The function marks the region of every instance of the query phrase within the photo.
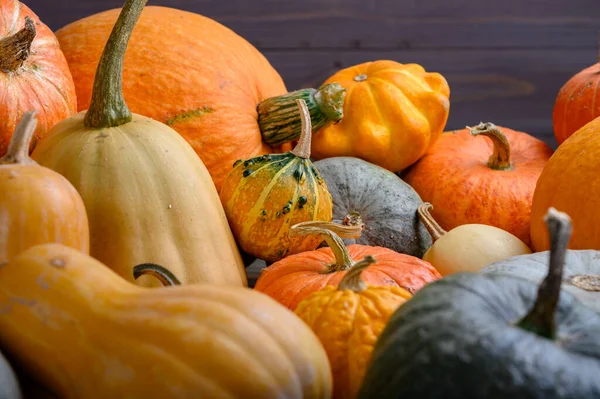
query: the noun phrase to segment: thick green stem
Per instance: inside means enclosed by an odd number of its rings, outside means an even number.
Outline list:
[[[376,262],[375,258],[369,255],[367,255],[364,259],[356,263],[346,274],[341,281],[338,286],[338,290],[351,290],[358,293],[363,291],[367,289],[367,285],[361,277],[362,272],[372,264]]]
[[[487,137],[492,141],[493,147],[493,154],[489,157],[487,165],[492,169],[497,170],[508,170],[512,169],[510,154],[510,145],[507,138],[499,128],[492,123],[481,123],[474,127],[467,127],[469,130],[471,135],[475,136],[482,135]]]
[[[550,339],[554,339],[556,334],[555,315],[559,300],[563,274],[565,256],[572,231],[572,226],[571,221],[568,215],[558,211],[554,208],[550,208],[547,213],[544,219],[548,229],[551,243],[550,253],[549,268],[548,274],[539,287],[537,297],[533,307],[526,316],[517,323],[517,326],[546,338]]]
[[[123,66],[126,49],[133,30],[148,0],[126,0],[118,18],[109,37],[98,65],[96,72],[90,106],[85,116],[84,125],[89,128],[103,128],[119,126],[132,121],[132,115],[124,99],[122,85]]]
[[[150,275],[154,277],[160,281],[164,286],[168,286],[181,285],[181,283],[175,275],[170,271],[164,267],[160,265],[152,263],[146,263],[135,266],[133,270],[133,275],[136,280],[140,277],[144,275]]]
[[[30,111],[23,114],[20,121],[16,127],[11,139],[7,152],[0,160],[0,165],[15,164],[20,164],[24,165],[29,164],[37,164],[34,160],[30,158],[29,153],[30,144],[37,126],[36,111]]]
[[[354,266],[355,264],[344,243],[342,238],[359,238],[363,230],[361,226],[346,226],[331,222],[317,221],[309,221],[296,224],[291,227],[291,232],[297,234],[318,236],[323,238],[331,249],[334,255],[336,262],[331,268],[330,272],[347,270]]]
[[[0,39],[0,71],[7,73],[18,71],[29,56],[31,48],[31,45],[36,35],[36,31],[34,21],[29,17],[25,17],[25,26],[13,35]]]
[[[296,100],[301,99],[306,102],[311,119],[311,130],[313,134],[327,126],[340,121],[343,117],[343,111],[346,89],[337,83],[328,83],[317,89],[303,89],[267,99],[258,104],[258,121],[262,136],[264,142],[272,146],[276,146],[299,139],[301,132],[301,125]]]
[[[425,226],[432,238],[433,242],[437,241],[440,238],[447,233],[435,220],[431,214],[429,210],[433,210],[433,204],[426,202],[419,206],[417,211],[419,216],[420,220]]]

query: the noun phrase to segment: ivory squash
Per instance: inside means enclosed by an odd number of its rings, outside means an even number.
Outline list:
[[[246,159],[265,154],[289,151],[292,145],[268,142],[263,139],[279,132],[289,140],[300,136],[301,124],[295,100],[304,99],[309,107],[315,130],[342,118],[343,88],[333,84],[316,89],[305,89],[288,93],[281,77],[264,56],[246,40],[225,26],[205,16],[168,7],[147,6],[142,14],[131,37],[130,49],[123,65],[124,95],[133,112],[166,124],[182,135],[199,156],[209,171],[218,191],[236,159]],[[71,69],[77,92],[79,112],[88,109],[91,103],[95,70],[104,46],[119,13],[117,8],[88,16],[59,29],[56,34]]]
[[[343,109],[344,117],[340,122],[323,128],[314,135],[312,146],[313,157],[318,160],[331,157],[350,156],[359,158],[394,172],[400,172],[417,161],[437,140],[442,133],[448,118],[450,106],[449,96],[450,90],[446,80],[440,73],[428,72],[419,64],[403,64],[388,60],[379,60],[356,65],[339,71],[325,81],[325,84],[336,82],[347,90],[344,101]]]
[[[341,238],[359,238],[362,226],[348,226],[327,222],[309,221],[292,226],[290,234],[303,236],[308,235],[327,241],[328,247],[291,255],[263,269],[253,288],[270,296],[291,310],[295,310],[299,303],[312,293],[320,290],[329,285],[337,286],[349,270],[368,255],[376,261],[361,273],[361,277],[368,286],[397,286],[413,294],[429,283],[442,277],[431,264],[416,257],[396,252],[386,248],[356,244],[345,246]]]
[[[12,135],[18,123],[26,112],[37,111],[38,123],[32,143],[32,149],[39,138],[43,137],[48,130],[57,123],[77,112],[77,101],[74,83],[69,67],[55,35],[38,17],[31,9],[17,0],[0,0],[0,157],[6,153]]]
[[[326,183],[310,159],[310,144],[312,133],[309,111],[303,99],[298,99],[297,106],[301,108],[302,122],[302,134],[298,143],[292,151],[281,154],[265,155],[235,162],[232,170],[221,188],[220,197],[231,228],[238,244],[243,251],[271,263],[289,255],[314,249],[323,241],[317,237],[289,236],[290,227],[297,223],[314,220],[331,221],[333,208],[331,196]]]
[[[531,245],[530,233],[532,200],[537,181],[552,153],[552,149],[544,142],[526,133],[512,130],[489,123],[481,123],[476,126],[461,130],[445,133],[423,158],[418,161],[402,178],[413,187],[424,201],[430,203],[435,207],[434,216],[442,228],[449,230],[464,224],[481,224],[490,225],[506,231],[517,237],[527,245]]]
[[[569,249],[584,250],[589,249],[600,250],[600,225],[598,221],[598,199],[600,195],[600,185],[596,171],[600,169],[600,118],[596,118],[580,129],[559,146],[546,165],[538,180],[533,197],[531,215],[531,229],[532,247],[535,252],[549,251],[550,245],[548,235],[544,228],[543,218],[546,210],[551,206],[570,215],[573,225],[573,235],[569,243]]]
[[[207,397],[216,399],[255,398],[326,399],[331,397],[331,371],[325,351],[314,333],[294,314],[263,294],[241,287],[192,284],[166,288],[141,287],[126,281],[96,259],[59,244],[48,244],[29,248],[0,269],[0,343],[30,374],[63,399],[130,398],[134,399]]]
[[[469,224],[461,225],[449,231],[443,230],[429,212],[434,208],[430,203],[424,203],[418,207],[418,213],[421,220],[428,229],[433,239],[433,244],[424,255],[422,259],[432,264],[443,276],[461,272],[477,272],[489,264],[519,255],[531,254],[530,248],[515,236],[494,226],[479,224]]]
[[[318,336],[325,349],[331,364],[333,372],[334,399],[348,399],[355,398],[360,387],[376,341],[392,313],[412,296],[407,290],[396,286],[369,286],[360,278],[361,272],[376,261],[373,257],[368,256],[354,265],[344,276],[338,286],[328,286],[311,294],[298,305],[295,312]]]
[[[129,36],[147,0],[128,0],[107,43],[99,65],[90,109],[75,115],[56,125],[38,145],[32,155],[37,162],[60,173],[72,183],[82,196],[89,217],[91,240],[90,254],[113,269],[124,278],[133,281],[132,268],[137,264],[149,262],[169,265],[185,284],[203,282],[241,286],[247,284],[244,266],[210,175],[190,145],[175,131],[165,124],[130,112],[123,98],[121,70]],[[151,279],[143,278],[139,284],[154,284]]]
[[[7,152],[0,160],[0,265],[31,246],[47,243],[60,243],[72,247],[85,253],[89,253],[90,239],[89,225],[84,203],[80,195],[66,178],[52,170],[39,165],[28,156],[29,147],[37,125],[36,111],[31,111],[24,114],[12,136]]]

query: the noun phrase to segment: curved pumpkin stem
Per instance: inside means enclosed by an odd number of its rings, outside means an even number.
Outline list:
[[[132,115],[124,99],[122,84],[122,79],[124,59],[130,37],[135,26],[148,0],[126,0],[124,5],[112,30],[104,49],[97,68],[94,82],[90,106],[84,118],[84,126],[90,128],[105,128],[119,126],[132,121]]]
[[[572,230],[571,218],[566,214],[551,207],[548,211],[544,219],[548,229],[551,242],[549,266],[549,270],[546,277],[539,286],[537,297],[533,307],[527,315],[517,323],[517,326],[546,338],[554,339],[556,334],[555,315],[559,300],[562,281],[565,257]]]
[[[25,25],[21,30],[10,36],[4,38],[0,40],[0,71],[7,73],[18,71],[29,56],[32,43],[36,35],[36,29],[33,21],[28,15],[25,19]]]
[[[433,210],[433,205],[428,202],[419,205],[417,212],[421,221],[425,226],[432,238],[433,242],[437,241],[440,238],[447,233],[435,220],[429,211]]]
[[[488,165],[491,169],[498,170],[508,170],[512,169],[510,154],[510,145],[507,138],[499,128],[492,123],[481,123],[474,127],[467,127],[471,135],[476,136],[482,135],[488,137],[493,142],[493,152],[488,161]]]
[[[175,275],[170,271],[164,267],[160,265],[152,263],[146,263],[135,266],[133,270],[133,275],[135,280],[144,275],[150,275],[154,277],[160,281],[164,286],[168,286],[181,285],[181,283]]]
[[[361,292],[367,289],[367,285],[361,277],[362,272],[372,264],[376,263],[375,258],[367,254],[364,259],[356,263],[346,274],[342,279],[338,286],[338,290],[351,290],[356,293]]]
[[[321,237],[325,240],[332,251],[336,260],[335,265],[332,265],[332,271],[341,271],[351,269],[355,264],[348,251],[342,239],[343,238],[359,238],[362,232],[362,226],[346,226],[331,222],[317,221],[308,221],[293,225],[290,229],[292,233],[304,235],[313,235]]]
[[[301,99],[297,99],[296,103],[300,110],[301,123],[302,127],[302,132],[299,141],[296,146],[291,152],[293,154],[298,157],[306,159],[310,158],[312,132],[310,115],[305,101]]]
[[[0,160],[0,165],[13,164],[20,164],[24,165],[29,164],[37,164],[34,160],[29,157],[29,152],[30,144],[37,126],[36,111],[29,111],[24,114],[16,127],[11,139],[7,152]]]

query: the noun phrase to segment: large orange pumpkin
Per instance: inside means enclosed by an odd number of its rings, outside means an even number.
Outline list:
[[[279,125],[289,135],[288,126],[293,125],[297,134],[290,137],[300,136],[301,124],[295,99],[303,98],[309,107],[315,128],[325,125],[325,116],[319,111],[321,102],[315,99],[317,91],[309,89],[287,94],[285,86],[280,76],[261,53],[244,39],[229,29],[213,20],[197,14],[166,7],[148,6],[144,10],[131,37],[124,62],[123,77],[124,97],[132,112],[163,122],[178,132],[190,143],[209,171],[218,191],[236,159],[248,159],[262,154],[291,150],[290,143],[275,149],[263,142],[259,122],[258,103],[278,95],[281,100],[264,107],[262,114],[270,120],[263,123],[263,128],[272,131]],[[63,27],[56,34],[72,71],[78,98],[78,108],[81,112],[89,107],[95,71],[102,51],[120,10],[114,9],[87,17]],[[343,96],[332,94],[326,97],[341,104]]]
[[[396,286],[404,289],[413,294],[428,283],[441,278],[440,274],[431,264],[416,257],[396,252],[387,248],[357,244],[345,246],[340,235],[344,238],[360,237],[352,231],[357,228],[360,234],[361,226],[341,226],[331,222],[302,222],[291,227],[292,234],[319,236],[330,246],[288,256],[264,269],[261,273],[254,288],[270,296],[291,310],[295,310],[299,303],[311,294],[329,285],[338,286],[348,270],[369,255],[374,259],[374,263],[361,272],[361,276],[365,283],[371,286]]]
[[[560,145],[547,163],[538,181],[533,197],[531,219],[531,233],[532,245],[535,252],[545,251],[550,248],[549,236],[543,219],[549,208],[553,207],[568,214],[572,219],[573,233],[569,243],[569,249],[593,249],[600,250],[600,224],[598,220],[600,205],[600,117],[588,123]]]
[[[600,115],[600,91],[598,90],[600,83],[600,62],[584,69],[576,74],[565,83],[561,88],[556,99],[553,111],[553,121],[554,133],[558,144],[561,144],[576,131]]]
[[[392,61],[375,61],[358,65],[339,71],[328,79],[325,84],[337,82],[347,91],[344,103],[344,117],[340,122],[324,128],[314,135],[312,146],[312,154],[315,159],[343,156],[357,157],[395,172],[401,171],[415,162],[432,146],[442,133],[448,118],[450,105],[449,100],[450,89],[444,77],[438,73],[426,72],[423,67],[417,64],[402,64]]]
[[[6,153],[13,132],[25,112],[38,111],[38,123],[33,142],[42,137],[52,126],[76,112],[76,100],[75,89],[69,68],[56,38],[51,30],[25,5],[16,0],[0,0],[0,157]]]
[[[530,244],[530,227],[531,203],[537,180],[552,152],[551,148],[542,141],[525,133],[497,126],[490,123],[483,123],[473,128],[445,133],[426,155],[408,171],[404,178],[417,192],[424,201],[431,203],[434,207],[433,216],[443,229],[448,231],[464,224],[483,224],[497,227],[514,235],[528,245]]]

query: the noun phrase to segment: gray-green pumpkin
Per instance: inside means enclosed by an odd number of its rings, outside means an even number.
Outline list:
[[[417,212],[418,205],[424,203],[414,189],[392,172],[378,166],[354,157],[333,157],[314,162],[325,181],[333,200],[333,222],[348,224],[364,222],[364,231],[359,239],[344,239],[347,246],[354,243],[373,246],[382,246],[398,252],[421,258],[425,252],[432,244],[431,237],[424,225],[420,222]]]
[[[539,399],[585,399],[600,398],[600,315],[581,303],[577,298],[561,288],[564,260],[572,227],[569,217],[551,208],[546,218],[552,244],[547,275],[539,286],[526,279],[502,274],[484,273],[458,273],[433,282],[423,288],[393,314],[377,341],[357,399],[403,399],[407,398],[430,399],[495,399],[516,398]]]
[[[22,396],[16,376],[11,366],[5,357],[0,352],[0,399],[21,399]]]
[[[572,294],[585,305],[600,313],[600,250],[567,250],[566,254],[562,286],[563,290]],[[523,278],[539,284],[543,280],[547,273],[550,251],[544,251],[531,254],[515,256],[501,261],[495,262],[482,269],[479,273],[488,274],[504,274]]]

